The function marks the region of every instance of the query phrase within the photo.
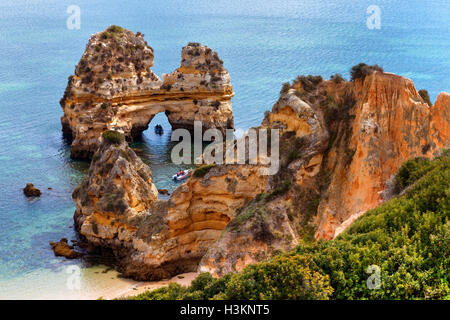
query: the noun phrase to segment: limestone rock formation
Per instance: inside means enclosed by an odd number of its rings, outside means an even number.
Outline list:
[[[278,251],[288,250],[297,244],[299,240],[330,239],[335,237],[366,211],[377,206],[383,201],[382,192],[389,180],[397,171],[402,163],[411,157],[432,157],[438,155],[441,149],[450,146],[450,133],[448,127],[450,102],[448,93],[441,93],[434,106],[429,107],[417,92],[411,80],[390,73],[375,72],[363,78],[350,82],[335,80],[324,81],[319,77],[298,77],[292,85],[285,86],[278,101],[264,119],[262,127],[281,129],[280,154],[281,168],[278,174],[270,178],[268,193],[260,195],[248,205],[238,211],[236,218],[227,225],[222,236],[208,251],[199,264],[199,271],[207,271],[219,276],[229,272],[239,271],[248,264],[266,259]]]
[[[223,229],[234,216],[237,209],[241,207],[266,188],[266,177],[259,175],[258,167],[250,166],[213,166],[190,178],[173,193],[169,200],[157,200],[157,190],[152,182],[150,169],[140,160],[124,140],[123,136],[105,132],[102,144],[94,156],[87,176],[75,190],[73,196],[77,206],[74,218],[79,234],[86,239],[92,249],[111,249],[121,263],[121,269],[124,274],[139,279],[157,279],[166,278],[182,272],[195,271],[200,260],[207,250],[219,237]]]
[[[174,191],[168,200],[159,200],[148,169],[120,137],[108,133],[94,157],[87,177],[74,193],[77,208],[75,219],[78,229],[92,246],[112,249],[121,262],[121,269],[124,274],[139,279],[159,279],[194,270],[205,271],[218,275],[240,270],[247,264],[263,260],[281,251],[292,248],[302,240],[332,239],[366,211],[382,203],[385,186],[404,161],[417,156],[434,157],[450,145],[448,128],[450,103],[449,94],[441,92],[434,106],[430,107],[417,92],[411,80],[378,70],[350,82],[336,77],[329,80],[311,76],[297,78],[294,83],[284,86],[279,99],[270,112],[266,113],[260,129],[280,129],[280,169],[277,174],[270,176],[261,175],[261,165],[244,164],[205,166],[197,169],[191,177]],[[166,76],[166,84],[179,76]],[[188,62],[179,69],[187,68],[194,62]]]
[[[190,43],[182,49],[180,68],[169,74],[163,76],[164,82],[150,70],[154,57],[153,50],[144,39],[142,34],[129,31],[116,26],[112,26],[104,31],[91,36],[84,53],[75,70],[75,75],[69,77],[68,84],[63,97],[60,102],[64,112],[61,121],[64,134],[72,140],[71,158],[91,158],[99,146],[101,132],[111,129],[122,132],[128,141],[135,139],[146,129],[156,113],[165,112],[173,129],[182,128],[193,130],[194,121],[202,121],[204,128],[217,128],[222,131],[234,127],[231,103],[231,98],[234,94],[230,81],[230,77],[218,55],[209,48],[196,43]]]
[[[327,191],[328,197],[323,197],[318,208],[316,238],[332,239],[344,230],[349,224],[366,211],[375,207],[383,201],[382,194],[387,182],[397,171],[403,162],[412,157],[432,157],[438,155],[441,149],[450,146],[450,133],[448,129],[450,102],[442,98],[449,94],[441,94],[435,105],[431,107],[421,98],[410,79],[387,73],[376,72],[362,80],[354,81],[354,103],[348,112],[348,119],[344,119],[337,124],[334,133],[335,140],[330,142],[331,146],[324,163],[324,168],[329,174],[330,182]]]
[[[98,151],[94,154],[90,168],[87,175],[82,182],[73,192],[73,198],[77,205],[74,219],[76,228],[92,247],[107,247],[119,252],[127,249],[138,227],[141,218],[158,198],[158,192],[151,179],[151,171],[129,147],[124,138],[119,132],[107,131],[102,136],[102,142]]]

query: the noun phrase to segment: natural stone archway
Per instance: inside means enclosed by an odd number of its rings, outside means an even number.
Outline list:
[[[141,135],[157,113],[165,112],[173,129],[184,128],[193,131],[194,121],[202,121],[204,129],[217,128],[223,132],[234,127],[231,100],[234,95],[229,75],[218,55],[208,47],[195,43],[190,43],[181,50],[181,66],[172,73],[162,75],[163,81],[149,69],[153,64],[153,50],[144,39],[142,34],[129,31],[113,25],[105,31],[92,35],[75,70],[75,75],[69,77],[68,84],[61,102],[64,113],[61,119],[64,135],[72,139],[71,150],[71,158],[91,158],[101,142],[101,132],[112,129],[122,132],[129,141]]]

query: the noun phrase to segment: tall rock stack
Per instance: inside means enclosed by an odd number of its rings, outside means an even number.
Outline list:
[[[184,128],[193,131],[194,121],[202,121],[204,128],[217,128],[223,132],[234,127],[231,100],[234,95],[229,76],[217,54],[205,46],[192,42],[182,49],[182,66],[172,73],[163,76],[164,82],[149,69],[153,66],[153,49],[149,47],[142,34],[129,31],[117,26],[112,26],[104,31],[91,36],[84,53],[75,70],[75,75],[69,77],[68,84],[61,102],[64,113],[61,119],[64,134],[72,140],[71,158],[91,158],[99,146],[101,133],[106,130],[112,129],[122,132],[127,140],[131,141],[140,136],[157,113],[165,112],[173,128]]]

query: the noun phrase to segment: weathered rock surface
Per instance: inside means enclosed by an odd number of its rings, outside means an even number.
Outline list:
[[[75,70],[75,75],[69,77],[68,84],[61,102],[64,113],[61,119],[64,134],[72,139],[71,158],[91,158],[99,146],[101,132],[111,129],[122,132],[129,142],[138,137],[148,126],[155,114],[165,112],[173,129],[182,128],[193,130],[193,121],[202,121],[204,128],[217,128],[223,132],[228,128],[233,128],[233,117],[230,97],[234,95],[229,76],[216,52],[197,43],[190,43],[181,50],[181,67],[169,74],[162,75],[163,81],[149,69],[153,64],[153,50],[144,39],[142,34],[129,31],[113,25],[105,31],[92,35]]]
[[[438,155],[441,149],[449,146],[450,132],[448,128],[450,101],[443,98],[449,94],[442,93],[435,106],[429,107],[417,92],[411,80],[394,74],[376,72],[366,77],[364,81],[358,80],[354,84],[355,103],[348,113],[349,118],[337,125],[335,132],[336,139],[329,150],[323,167],[330,173],[330,183],[327,191],[328,197],[322,197],[318,210],[316,238],[332,239],[341,232],[354,220],[366,211],[375,207],[383,201],[382,194],[390,177],[395,174],[403,162],[412,157],[432,157]]]
[[[250,166],[219,166],[210,168],[203,177],[191,177],[172,194],[169,200],[157,200],[157,189],[152,183],[150,170],[135,154],[125,141],[115,145],[105,139],[94,156],[87,176],[72,194],[77,206],[74,218],[78,230],[93,248],[111,249],[121,263],[121,269],[124,274],[139,279],[163,279],[182,272],[195,271],[200,260],[210,246],[217,240],[225,226],[234,216],[237,209],[266,189],[266,178],[258,173],[258,167]]]
[[[98,151],[94,154],[90,168],[87,175],[82,182],[74,191],[72,196],[77,205],[74,217],[75,225],[80,234],[94,247],[105,247],[115,250],[118,255],[129,248],[140,222],[152,205],[158,199],[158,192],[151,178],[151,171],[129,147],[122,135],[120,139],[113,142],[104,137]]]
[[[26,187],[23,190],[25,196],[30,197],[38,197],[42,194],[40,190],[35,187],[34,186],[32,183],[27,183]]]
[[[52,248],[54,252],[55,256],[60,256],[64,257],[68,259],[75,259],[79,258],[83,256],[83,253],[75,251],[73,247],[69,246],[67,239],[63,238],[58,242],[54,243],[53,241],[49,243]]]
[[[387,183],[406,159],[417,156],[432,157],[439,154],[441,148],[450,146],[448,125],[449,95],[441,92],[434,106],[428,106],[417,92],[411,80],[391,74],[378,71],[350,82],[337,79],[323,81],[321,77],[298,77],[292,85],[284,86],[279,99],[270,112],[266,113],[260,129],[280,129],[280,171],[272,176],[261,175],[261,165],[217,165],[200,170],[173,192],[168,201],[155,200],[157,192],[151,181],[150,173],[142,176],[138,173],[144,166],[125,142],[118,145],[103,143],[93,160],[87,177],[73,194],[77,204],[75,219],[81,234],[94,246],[112,249],[121,262],[123,274],[139,279],[158,279],[193,270],[208,271],[218,275],[241,270],[245,265],[265,259],[280,251],[292,248],[301,240],[332,239],[366,211],[380,204],[383,200],[382,193]],[[112,192],[120,206],[107,209],[103,204],[110,189],[118,186],[128,192]]]
[[[279,174],[270,179],[269,194],[260,195],[246,207],[242,208],[224,230],[224,234],[208,251],[199,264],[199,271],[207,271],[219,275],[240,270],[248,264],[267,259],[275,253],[293,248],[300,239],[330,239],[335,237],[366,211],[377,206],[383,201],[382,194],[388,181],[397,171],[403,162],[412,157],[433,157],[440,153],[441,148],[448,148],[450,141],[449,121],[450,95],[441,92],[434,106],[430,107],[420,97],[411,80],[395,75],[376,71],[365,78],[352,82],[325,80],[318,77],[300,77],[291,85],[283,90],[279,100],[265,117],[262,126],[283,129],[280,145],[280,156],[281,166]]]

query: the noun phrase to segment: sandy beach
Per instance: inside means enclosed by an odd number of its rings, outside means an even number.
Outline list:
[[[124,298],[138,295],[146,291],[153,290],[169,285],[171,283],[177,283],[184,286],[188,286],[198,275],[198,273],[193,272],[189,273],[180,274],[168,280],[155,281],[147,282],[141,282],[133,281],[134,283],[129,285],[118,294],[116,289],[112,292],[109,292],[105,295],[101,297],[108,300]]]

